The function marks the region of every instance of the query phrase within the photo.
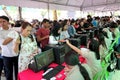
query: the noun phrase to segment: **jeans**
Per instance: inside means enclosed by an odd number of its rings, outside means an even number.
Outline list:
[[[1,75],[3,68],[3,58],[1,57],[1,53],[0,55],[0,80],[1,80]]]
[[[13,80],[13,71],[15,71],[14,74],[15,72],[15,80],[17,80],[18,68],[18,56],[16,57],[7,57],[3,56],[3,60],[5,71],[6,80]],[[15,70],[13,70],[13,69],[14,69]]]

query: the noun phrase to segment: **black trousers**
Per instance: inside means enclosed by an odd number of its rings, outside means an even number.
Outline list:
[[[14,57],[7,57],[3,56],[3,60],[5,71],[6,80],[13,80],[13,71],[14,71],[15,75],[15,80],[17,80],[18,70],[18,56]],[[14,69],[14,70],[13,70],[13,69]]]
[[[1,75],[3,68],[3,58],[0,57],[0,80],[1,80]],[[0,54],[0,56],[1,56],[1,55]]]

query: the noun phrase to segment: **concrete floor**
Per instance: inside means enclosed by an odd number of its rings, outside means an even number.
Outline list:
[[[1,80],[5,80],[5,77],[1,77]]]
[[[1,80],[6,80],[4,72],[3,72],[1,76]],[[13,80],[16,80],[14,78],[13,76]],[[13,75],[14,77],[14,74]]]
[[[6,80],[5,77],[5,75],[3,71],[2,70],[1,79],[2,80]]]

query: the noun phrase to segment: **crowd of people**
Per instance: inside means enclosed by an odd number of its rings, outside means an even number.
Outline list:
[[[106,53],[110,48],[111,44],[118,38],[119,40],[118,41],[113,47],[117,61],[116,62],[115,73],[113,73],[113,77],[112,76],[111,80],[118,80],[119,78],[116,79],[114,76],[119,75],[120,73],[119,63],[120,55],[120,39],[117,37],[120,37],[120,20],[113,21],[112,17],[107,16],[101,17],[96,17],[92,18],[89,14],[87,18],[83,18],[75,20],[73,19],[68,19],[56,21],[51,21],[47,19],[43,19],[43,21],[41,22],[35,19],[31,23],[26,21],[21,20],[17,21],[13,24],[9,24],[9,18],[6,16],[0,16],[0,46],[1,50],[0,65],[0,76],[3,69],[5,74],[6,80],[13,80],[13,73],[15,73],[15,80],[17,80],[17,74],[21,72],[27,69],[28,69],[28,65],[31,59],[36,55],[44,51],[45,51],[45,47],[49,44],[61,44],[65,42],[74,51],[71,51],[65,55],[65,61],[66,65],[65,68],[66,76],[65,80],[74,80],[72,79],[79,80],[93,80],[93,78],[96,74],[102,70],[102,66],[101,63],[104,59],[108,53]],[[80,34],[83,32],[88,32],[90,31],[94,31],[94,35],[91,37],[89,39],[86,46],[83,47],[85,48],[80,48],[80,49],[73,45],[69,42],[69,38],[75,38],[75,35]],[[83,56],[86,60],[86,64],[81,64],[79,61],[78,56]]]

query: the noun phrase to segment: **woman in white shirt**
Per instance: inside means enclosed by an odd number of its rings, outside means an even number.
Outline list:
[[[103,33],[100,33],[99,36],[99,44],[100,42],[99,49],[100,57],[101,61],[104,59],[107,54],[106,52],[108,51],[107,45],[105,39],[106,38]]]
[[[49,37],[49,44],[60,44],[60,42],[63,42],[63,37],[61,36],[61,32],[62,28],[60,24],[58,23],[56,23],[55,22],[54,27],[52,31],[50,36]]]
[[[101,71],[102,68],[99,60],[98,61],[95,55],[95,52],[90,50],[91,49],[83,48],[80,49],[71,44],[67,39],[66,41],[67,45],[79,54],[83,56],[83,58],[84,56],[86,60],[88,65],[90,68],[92,72],[92,74],[94,77],[96,73],[100,71]],[[95,47],[94,45],[93,47]],[[94,44],[94,43],[93,42],[93,44]]]
[[[68,27],[67,20],[65,20],[62,24],[62,28],[61,35],[63,39],[71,38],[70,37],[70,36],[68,32]]]
[[[120,31],[119,31],[117,23],[113,22],[111,22],[110,25],[110,31],[112,32],[113,36],[114,39],[119,35]]]
[[[112,74],[111,78],[112,76],[111,80],[120,80],[120,75],[119,77],[120,73],[120,44],[119,43],[115,45],[114,48],[114,54],[116,58],[116,64],[114,68],[114,72],[113,70]]]
[[[66,76],[65,80],[92,80],[92,76],[90,75],[92,75],[90,69],[88,71],[88,66],[83,64],[81,65],[79,60],[79,56],[76,52],[72,51],[68,52],[65,56],[65,61],[66,65],[64,71],[65,69]]]

